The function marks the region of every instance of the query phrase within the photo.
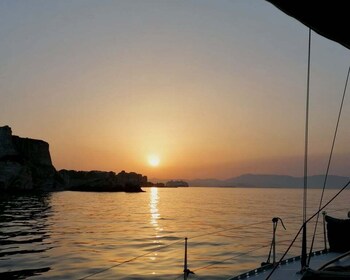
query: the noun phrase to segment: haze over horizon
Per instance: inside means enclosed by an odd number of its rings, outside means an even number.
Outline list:
[[[58,169],[132,171],[144,174],[151,178],[210,178],[225,179],[247,173],[303,176],[304,130],[308,29],[296,20],[287,16],[268,2],[251,0],[221,1],[200,0],[180,1],[146,0],[119,1],[67,0],[55,1],[33,0],[29,1],[5,0],[0,2],[0,35],[2,39],[0,50],[0,126],[9,125],[15,135],[48,141],[54,166]],[[341,45],[313,33],[311,53],[309,175],[324,174],[350,59],[350,52]],[[347,123],[350,119],[350,98],[346,97],[330,174],[350,176],[350,133]]]

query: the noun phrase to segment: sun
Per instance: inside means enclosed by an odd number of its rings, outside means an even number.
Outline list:
[[[160,160],[159,156],[155,155],[152,155],[148,156],[148,161],[149,165],[153,166],[151,167],[155,167],[159,166],[160,162]]]

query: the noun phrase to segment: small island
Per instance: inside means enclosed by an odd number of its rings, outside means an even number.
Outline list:
[[[143,187],[149,187],[166,188],[170,188],[185,187],[189,187],[189,184],[186,182],[182,180],[170,180],[165,183],[159,182],[155,183],[149,182],[148,181],[146,185],[143,185]]]
[[[165,186],[168,187],[189,187],[188,183],[182,180],[171,180],[167,182],[166,182]]]

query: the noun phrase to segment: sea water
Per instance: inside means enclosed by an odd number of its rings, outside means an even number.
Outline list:
[[[183,279],[184,239],[188,237],[188,268],[195,273],[188,279],[225,279],[258,266],[268,258],[272,236],[272,217],[281,217],[287,230],[279,224],[277,228],[277,258],[282,255],[301,226],[302,206],[302,189],[242,188],[208,188],[190,187],[188,188],[145,188],[145,193],[114,193],[60,192],[43,195],[31,195],[2,197],[0,201],[0,279],[7,279],[168,279]],[[345,191],[326,209],[330,215],[345,219],[349,206],[350,191]],[[312,215],[318,207],[321,189],[313,189],[308,192],[308,216]],[[324,249],[322,214],[316,238],[315,249]],[[300,253],[300,237],[287,255],[296,255]],[[326,190],[325,201],[337,192],[337,190]],[[308,235],[312,235],[313,227],[309,226]]]

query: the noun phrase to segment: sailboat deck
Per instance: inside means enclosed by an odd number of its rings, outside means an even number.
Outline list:
[[[299,272],[301,267],[300,262],[300,257],[294,257],[286,260],[282,262],[269,279],[281,279],[288,280],[290,279],[297,280],[302,278],[302,274]],[[310,264],[310,268],[316,270],[326,263],[332,260],[341,255],[340,253],[329,252],[323,251],[317,251],[311,259]],[[272,270],[272,266],[267,267],[262,267],[229,279],[230,280],[241,280],[246,279],[255,280],[266,279]],[[349,256],[335,262],[332,266],[346,266],[350,265],[350,258]]]

